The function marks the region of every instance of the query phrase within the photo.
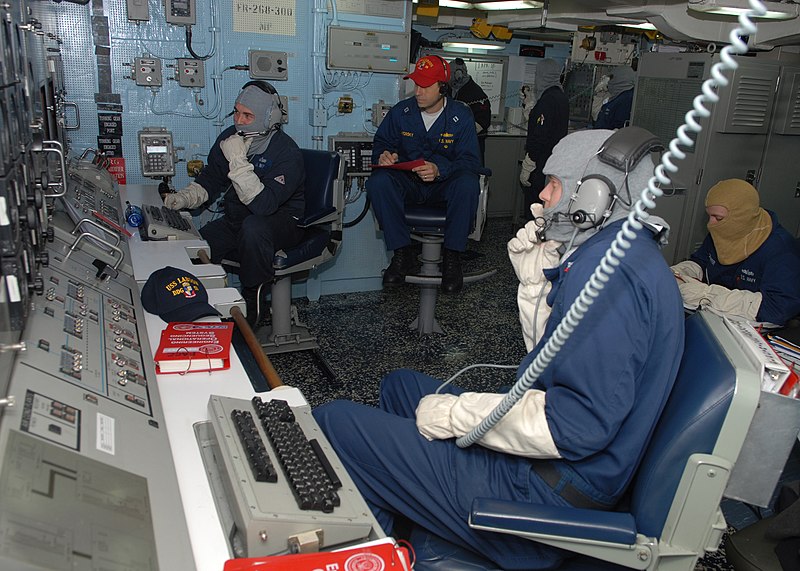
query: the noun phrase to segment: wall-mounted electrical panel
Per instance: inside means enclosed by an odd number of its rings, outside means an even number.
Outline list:
[[[133,21],[150,21],[148,0],[126,0],[127,16],[128,20]]]
[[[346,163],[346,176],[367,176],[371,173],[373,141],[373,137],[367,133],[345,133],[329,136],[329,150],[339,152],[343,157]]]
[[[328,44],[327,65],[329,69],[359,70],[389,73],[406,73],[409,69],[410,33],[359,29],[330,26],[328,30]]]
[[[282,52],[255,50],[249,50],[248,55],[249,76],[253,79],[288,80],[287,52]]]
[[[132,70],[132,78],[138,86],[143,86],[158,87],[162,86],[162,64],[160,59],[154,58],[141,57],[135,58]]]
[[[196,4],[195,0],[165,0],[165,18],[168,23],[176,25],[194,25],[196,22]]]
[[[165,128],[159,127],[147,127],[138,133],[138,137],[142,175],[147,177],[175,176],[175,161],[173,139],[172,133]]]
[[[605,65],[612,65],[631,64],[639,39],[639,35],[616,32],[603,32],[599,31],[585,32],[577,31],[573,36],[571,59],[573,63],[591,63]]]
[[[181,87],[198,88],[205,87],[204,66],[204,62],[198,59],[182,58],[178,58],[176,68],[176,79]]]

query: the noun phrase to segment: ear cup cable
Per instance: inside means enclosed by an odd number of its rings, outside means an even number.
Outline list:
[[[531,387],[556,356],[579,324],[594,301],[599,295],[636,237],[634,230],[639,231],[650,215],[646,210],[655,207],[655,199],[665,194],[655,183],[667,186],[672,182],[665,171],[675,174],[678,170],[672,158],[684,159],[686,155],[679,146],[692,147],[694,142],[687,132],[698,133],[703,129],[697,119],[709,117],[711,113],[706,104],[719,102],[719,95],[713,90],[717,87],[726,87],[729,83],[723,72],[735,70],[738,66],[732,55],[747,53],[748,47],[741,37],[753,35],[758,29],[749,16],[762,16],[767,13],[764,5],[757,0],[749,0],[749,11],[739,16],[739,26],[729,34],[730,44],[721,50],[720,61],[710,68],[711,77],[704,82],[701,89],[702,93],[693,99],[693,108],[685,116],[685,122],[677,129],[676,136],[670,143],[666,152],[629,215],[599,264],[553,333],[524,373],[493,411],[468,433],[455,441],[459,447],[467,447],[480,440],[511,408]]]

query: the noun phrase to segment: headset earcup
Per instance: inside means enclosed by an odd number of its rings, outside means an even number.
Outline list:
[[[282,103],[279,94],[278,96],[276,92],[273,96],[273,104],[270,112],[268,129],[272,130],[280,128],[282,123],[283,111]]]
[[[609,179],[601,175],[589,175],[580,180],[575,196],[571,201],[567,213],[574,225],[580,229],[585,230],[595,227],[605,221],[604,214],[609,207],[616,192],[614,185]]]

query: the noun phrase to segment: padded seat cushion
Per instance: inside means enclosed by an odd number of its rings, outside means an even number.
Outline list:
[[[446,203],[440,202],[441,203],[421,204],[406,204],[405,215],[405,222],[412,232],[418,233],[443,235],[446,218]]]
[[[322,228],[313,227],[305,229],[305,236],[299,244],[291,248],[285,249],[276,253],[273,259],[273,267],[277,270],[283,270],[291,267],[320,255],[328,245],[330,236],[330,230]]]

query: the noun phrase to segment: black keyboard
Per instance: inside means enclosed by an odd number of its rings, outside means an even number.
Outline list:
[[[160,240],[165,239],[202,239],[194,225],[190,214],[170,209],[162,205],[143,204],[142,209],[144,216],[143,232],[148,239]]]
[[[317,440],[307,438],[286,401],[278,400],[263,401],[257,397],[253,397],[252,404],[260,423],[270,442],[299,508],[303,510],[314,510],[330,513],[342,503],[336,491],[342,484],[320,446]],[[256,481],[277,482],[277,475],[257,430],[251,412],[244,410],[233,410],[230,416],[237,430]]]

